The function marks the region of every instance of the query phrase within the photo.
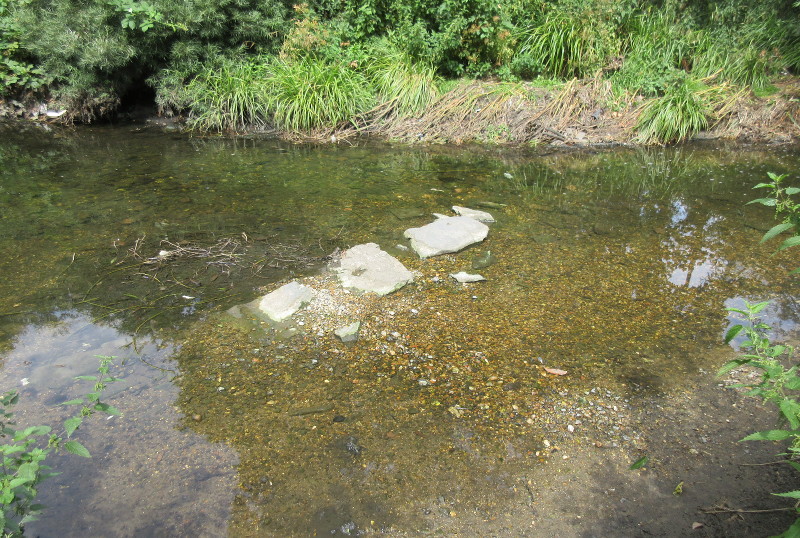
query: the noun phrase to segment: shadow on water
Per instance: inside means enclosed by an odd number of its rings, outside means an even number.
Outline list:
[[[82,393],[73,376],[93,372],[98,354],[119,356],[122,381],[108,397],[125,415],[80,431],[95,456],[90,462],[56,459],[66,472],[41,488],[48,512],[29,529],[42,536],[139,536],[203,534],[237,536],[449,532],[470,521],[489,521],[504,510],[504,503],[526,491],[531,466],[555,457],[552,448],[578,429],[583,439],[625,447],[637,445],[630,417],[640,398],[673,390],[687,377],[717,368],[727,307],[741,300],[777,299],[769,318],[788,334],[796,331],[796,288],[786,276],[794,260],[757,243],[773,216],[765,209],[747,205],[751,186],[771,171],[792,173],[798,164],[795,152],[770,148],[748,151],[701,144],[673,149],[539,153],[489,148],[398,148],[377,144],[313,147],[263,140],[194,139],[126,129],[88,129],[74,132],[4,129],[0,150],[0,273],[0,343],[3,387],[22,390],[21,420],[55,424],[64,412],[56,404]],[[331,307],[326,320],[302,312],[279,332],[226,314],[228,308],[253,300],[287,278],[302,278],[337,297],[323,264],[333,249],[374,240],[418,274],[415,283],[385,298],[354,298]],[[459,254],[419,261],[402,249],[404,229],[421,225],[453,205],[489,207],[497,219],[486,242]],[[357,318],[363,325],[358,343],[346,345],[332,336],[333,324]],[[448,273],[479,270],[488,281],[470,286],[451,282]],[[568,371],[566,376],[549,375],[542,366]],[[489,250],[497,262],[479,268]]]

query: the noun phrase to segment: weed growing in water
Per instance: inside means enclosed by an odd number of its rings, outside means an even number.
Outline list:
[[[772,173],[768,173],[771,183],[759,183],[753,188],[763,188],[771,191],[771,196],[753,200],[748,203],[756,203],[775,208],[776,216],[782,218],[783,222],[774,226],[764,234],[761,240],[762,243],[784,232],[792,230],[793,236],[783,241],[777,251],[800,245],[800,204],[791,197],[800,193],[800,188],[783,186],[787,174],[779,175]],[[796,268],[791,272],[792,274],[800,272],[800,268]]]
[[[746,365],[762,371],[760,381],[751,385],[737,385],[749,388],[748,395],[758,397],[777,406],[784,424],[783,428],[758,432],[745,437],[742,441],[788,441],[788,446],[784,461],[800,472],[800,402],[797,397],[800,392],[800,365],[791,363],[794,349],[790,345],[773,344],[768,336],[772,328],[757,316],[770,303],[766,301],[755,304],[745,303],[745,309],[727,308],[742,317],[744,322],[731,326],[723,339],[729,344],[738,334],[744,334],[745,339],[740,346],[745,355],[728,362],[719,370],[719,376]],[[795,235],[783,242],[779,251],[800,244],[800,227],[800,204],[791,199],[793,195],[800,193],[800,189],[782,185],[787,176],[768,173],[771,182],[758,184],[753,188],[765,188],[770,190],[772,195],[754,200],[748,203],[759,203],[768,207],[775,207],[776,213],[784,221],[766,232],[762,238],[762,243],[786,231],[794,229]],[[800,504],[795,504],[798,518],[781,536],[800,536]],[[800,490],[773,494],[800,501]],[[791,272],[800,272],[800,268]],[[791,365],[788,369],[785,364]]]
[[[63,449],[70,453],[90,459],[90,453],[80,442],[70,439],[86,418],[98,412],[114,415],[121,414],[116,408],[101,401],[100,397],[107,384],[118,380],[108,373],[114,357],[101,357],[98,375],[76,377],[82,380],[94,381],[94,389],[83,397],[65,402],[61,405],[81,405],[80,412],[64,421],[62,434],[54,434],[49,426],[33,426],[18,430],[11,409],[18,401],[18,392],[11,391],[0,397],[0,436],[3,440],[0,449],[3,459],[0,474],[0,519],[4,537],[23,537],[25,524],[34,520],[45,507],[35,502],[39,484],[44,480],[55,475],[44,462],[50,453]]]
[[[749,388],[747,395],[758,397],[777,406],[785,428],[757,432],[746,437],[741,441],[789,441],[787,452],[781,455],[785,457],[784,461],[800,472],[800,424],[800,403],[797,398],[800,390],[800,375],[797,363],[787,369],[783,362],[790,363],[794,351],[791,346],[772,343],[769,338],[770,326],[759,319],[758,315],[770,302],[766,301],[755,304],[745,303],[745,309],[728,308],[728,311],[739,314],[746,323],[733,325],[725,335],[725,342],[729,343],[742,332],[746,338],[739,347],[746,354],[723,365],[718,374],[720,376],[746,365],[762,371],[760,381],[751,385],[738,384],[733,386]],[[800,536],[800,508],[796,507],[798,518],[782,536]],[[775,495],[800,500],[800,490],[773,494]]]

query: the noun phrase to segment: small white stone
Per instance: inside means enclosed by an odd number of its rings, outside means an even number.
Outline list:
[[[469,283],[481,281],[485,281],[487,279],[479,274],[469,274],[463,271],[448,275],[457,281],[461,283]]]
[[[469,217],[480,222],[487,223],[491,223],[496,222],[494,218],[489,212],[458,206],[453,206],[452,208],[454,212],[461,216]]]

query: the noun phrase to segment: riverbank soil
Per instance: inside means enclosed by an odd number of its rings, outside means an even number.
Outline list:
[[[496,145],[533,145],[576,146],[638,143],[636,127],[642,112],[651,100],[638,95],[615,95],[608,80],[597,78],[572,81],[542,88],[531,83],[511,83],[463,80],[430,104],[421,114],[412,117],[399,115],[392,102],[382,104],[349,123],[306,133],[283,132],[267,125],[260,133],[300,141],[345,143],[348,138],[367,135],[409,143],[434,143],[459,144],[475,142]],[[750,143],[792,143],[800,139],[799,110],[800,78],[785,76],[775,82],[761,97],[746,89],[730,90],[709,109],[708,128],[690,137],[699,140],[733,140]],[[174,130],[186,125],[184,116],[157,117],[155,104],[148,108],[141,103],[130,109],[119,109],[105,103],[95,111],[83,108],[77,111],[59,110],[59,104],[28,100],[0,100],[0,117],[24,119],[63,124],[77,121],[138,123],[147,128]]]

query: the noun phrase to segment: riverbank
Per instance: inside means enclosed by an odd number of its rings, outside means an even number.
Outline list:
[[[473,143],[507,146],[530,146],[652,145],[658,141],[644,139],[642,115],[659,100],[635,95],[617,96],[609,81],[600,79],[574,80],[547,87],[533,83],[512,83],[462,80],[454,83],[454,87],[434,100],[417,115],[401,115],[392,101],[382,103],[365,113],[334,128],[322,128],[302,131],[281,129],[268,124],[226,131],[226,135],[269,136],[296,141],[344,143],[362,135],[404,143],[460,144]],[[721,140],[766,144],[791,144],[800,140],[800,78],[785,77],[775,82],[768,95],[758,96],[748,89],[728,90],[724,98],[716,99],[709,110],[706,128],[690,134],[686,140]],[[197,130],[191,114],[158,114],[154,105],[123,108],[96,119],[96,123],[134,123],[147,128],[187,131],[204,136],[217,132]],[[55,102],[0,100],[0,117],[71,126],[86,114],[81,111],[62,108]]]

